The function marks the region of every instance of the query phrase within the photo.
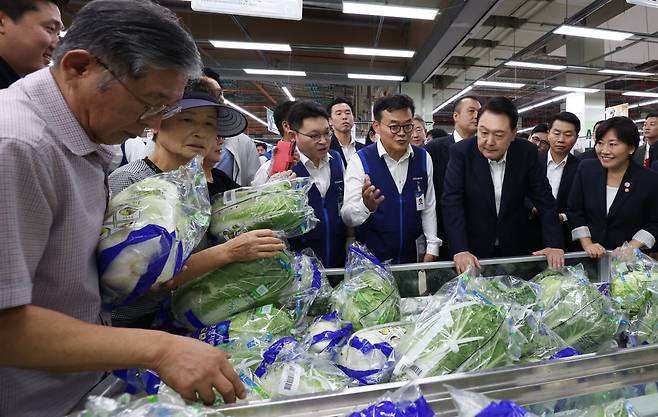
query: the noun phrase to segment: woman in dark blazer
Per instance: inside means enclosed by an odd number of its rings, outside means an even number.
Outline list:
[[[639,144],[639,135],[636,125],[631,119],[624,117],[614,117],[603,122],[597,130],[595,147],[598,160],[585,160],[581,162],[572,187],[568,203],[568,218],[573,227],[572,232],[572,240],[579,240],[583,248],[591,258],[597,258],[605,254],[605,250],[613,250],[627,242],[635,248],[651,249],[655,245],[658,234],[658,174],[635,163],[632,157]]]

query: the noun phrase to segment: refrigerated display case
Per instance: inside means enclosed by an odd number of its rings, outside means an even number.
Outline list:
[[[598,394],[628,388],[615,394],[635,398],[629,399],[640,416],[658,416],[658,395],[655,388],[658,380],[658,344],[629,349],[619,349],[552,361],[494,369],[471,373],[454,374],[417,380],[424,395],[438,416],[455,416],[456,411],[448,392],[448,386],[480,392],[494,399],[510,399],[522,405],[538,407],[543,403],[561,401],[561,404],[579,403],[560,400],[586,395]],[[385,393],[403,386],[405,381],[346,389],[339,392],[323,393],[223,407],[219,410],[226,415],[238,417],[310,416],[317,417],[346,415],[358,408],[363,408],[374,402]],[[452,261],[391,266],[404,298],[402,308],[404,315],[412,316],[421,312],[427,298],[423,295],[431,294],[457,275]],[[481,260],[482,268],[481,272],[483,276],[510,275],[528,279],[547,268],[546,258],[533,256]],[[606,282],[609,278],[611,262],[609,255],[598,260],[589,260],[584,252],[566,254],[568,265],[583,264],[592,282]],[[343,269],[329,269],[326,273],[330,276],[339,276],[345,274]]]

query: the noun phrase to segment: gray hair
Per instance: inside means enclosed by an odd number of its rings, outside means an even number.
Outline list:
[[[173,12],[148,0],[94,0],[83,7],[77,14],[65,37],[60,41],[53,55],[54,64],[59,65],[63,56],[69,51],[80,49],[88,51],[110,68],[120,78],[141,79],[151,70],[175,70],[185,74],[190,78],[200,77],[202,64],[199,52],[192,37],[181,25]]]
[[[413,120],[417,121],[421,123],[424,128],[425,126],[425,122],[423,118],[420,115],[416,114],[415,116],[414,114]]]

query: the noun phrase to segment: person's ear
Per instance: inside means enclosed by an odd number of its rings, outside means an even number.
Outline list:
[[[57,70],[63,74],[67,80],[71,80],[83,77],[87,75],[92,71],[104,70],[97,62],[95,58],[87,50],[77,49],[65,53],[60,60]]]
[[[0,12],[0,35],[2,35],[6,34],[8,24],[10,20],[13,20],[4,12]]]

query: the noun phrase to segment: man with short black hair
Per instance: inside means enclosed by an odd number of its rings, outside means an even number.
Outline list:
[[[633,156],[633,160],[637,163],[646,167],[651,167],[652,163],[658,159],[655,150],[655,145],[658,141],[658,113],[649,113],[646,117],[643,127],[644,144],[640,146]]]
[[[340,213],[347,226],[356,227],[356,240],[367,245],[373,254],[383,261],[391,259],[394,264],[435,261],[442,241],[436,237],[435,197],[432,176],[432,163],[425,150],[410,144],[415,106],[412,99],[405,95],[384,96],[376,101],[373,108],[374,119],[373,127],[380,137],[376,144],[370,145],[359,151],[349,162],[345,176],[345,202]]]
[[[273,114],[274,121],[277,128],[279,132],[279,136],[285,140],[291,140],[290,134],[287,134],[290,130],[287,117],[289,112],[291,108],[295,103],[294,101],[286,101],[281,103],[274,109]]]
[[[22,77],[49,65],[55,48],[59,39],[59,34],[63,27],[60,10],[69,0],[0,0],[0,89],[6,88]]]
[[[426,149],[433,162],[433,182],[435,189],[437,201],[439,200],[436,205],[437,231],[438,236],[444,243],[442,247],[439,259],[447,261],[452,258],[451,248],[450,243],[444,229],[444,223],[442,219],[442,208],[440,201],[443,192],[444,180],[450,156],[449,148],[453,145],[463,140],[475,136],[477,129],[477,118],[478,112],[481,107],[479,99],[474,96],[467,95],[461,97],[455,101],[453,113],[454,129],[453,133],[448,136],[438,138],[434,138],[427,144]]]
[[[357,142],[352,136],[352,129],[354,125],[354,119],[353,106],[351,102],[345,98],[341,97],[337,97],[332,100],[327,107],[327,112],[330,117],[330,125],[334,131],[331,140],[331,149],[339,153],[345,167],[354,154],[365,146],[361,143]]]
[[[487,258],[524,255],[528,254],[531,242],[527,234],[529,219],[524,201],[527,196],[539,210],[542,226],[542,233],[545,249],[533,253],[547,256],[549,267],[558,267],[564,265],[563,237],[558,218],[557,205],[544,171],[538,162],[536,146],[526,140],[516,140],[518,113],[513,103],[505,97],[494,97],[480,110],[477,137],[465,140],[451,147],[442,200],[444,226],[454,254],[453,258],[459,273],[467,269],[468,265],[480,267],[478,258]]]
[[[331,133],[329,126],[328,115],[324,108],[312,101],[295,101],[286,115],[285,127],[286,135],[295,142],[299,153],[299,161],[291,168],[297,177],[310,177],[313,184],[308,193],[310,206],[312,207],[319,222],[314,229],[303,235],[288,239],[291,250],[299,252],[310,247],[326,268],[341,268],[345,266],[345,251],[347,230],[340,215],[340,210],[343,200],[343,187],[344,168],[339,153],[329,148]],[[261,185],[269,179],[271,160],[261,167],[254,181],[254,185]]]
[[[438,139],[443,137],[448,136],[448,134],[444,129],[440,128],[433,128],[427,132],[427,143],[428,143],[434,139]]]
[[[539,152],[546,152],[549,150],[550,144],[548,140],[548,136],[549,128],[548,124],[544,123],[540,123],[533,128],[529,137],[530,141],[537,146]]]
[[[571,229],[567,224],[567,202],[580,160],[570,153],[577,141],[581,126],[579,118],[574,114],[566,111],[554,115],[548,123],[549,129],[547,140],[550,144],[549,152],[539,152],[539,164],[545,168],[545,172],[551,186],[552,195],[557,200],[559,217],[562,224],[565,241],[565,247],[571,250],[576,250],[571,243]],[[541,243],[541,226],[537,217],[536,209],[533,208],[532,213],[533,218],[532,227],[535,238],[535,249],[543,247]]]

